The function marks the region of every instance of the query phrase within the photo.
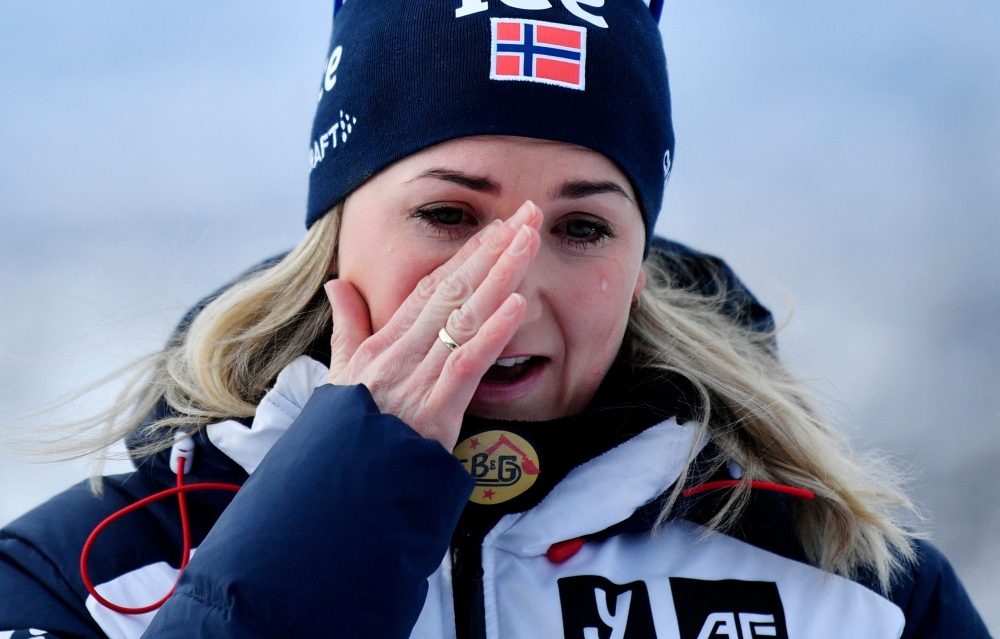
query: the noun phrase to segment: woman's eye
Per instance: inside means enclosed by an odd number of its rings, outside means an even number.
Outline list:
[[[442,235],[446,235],[450,238],[455,239],[461,237],[469,230],[477,225],[475,217],[467,211],[461,208],[453,206],[437,206],[418,209],[412,216]]]
[[[462,209],[447,207],[449,208],[440,208],[431,210],[426,213],[426,217],[434,220],[441,224],[450,225],[456,225],[461,224],[466,214]]]
[[[579,247],[585,248],[597,245],[614,236],[609,226],[601,221],[583,218],[569,220],[560,225],[561,229],[557,229],[557,234],[563,236],[563,241]]]
[[[566,225],[566,234],[570,237],[578,239],[587,238],[592,236],[596,233],[600,232],[596,224],[586,220],[571,220]]]

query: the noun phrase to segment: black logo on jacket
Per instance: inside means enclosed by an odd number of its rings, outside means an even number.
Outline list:
[[[670,583],[681,639],[756,639],[762,637],[781,639],[788,639],[782,603],[775,582],[765,582],[730,580],[710,581],[671,577]]]
[[[565,639],[656,639],[648,591],[642,580],[620,586],[599,576],[577,576],[558,579]]]

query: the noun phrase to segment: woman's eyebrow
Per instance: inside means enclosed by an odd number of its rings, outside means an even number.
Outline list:
[[[555,192],[555,199],[580,199],[595,195],[606,193],[613,193],[618,194],[625,198],[631,203],[632,199],[627,193],[624,188],[615,182],[611,181],[601,181],[576,180],[563,183]]]
[[[475,176],[453,170],[440,168],[434,168],[425,171],[408,182],[412,182],[424,178],[433,178],[442,180],[459,185],[474,191],[492,194],[493,195],[499,195],[501,191],[500,185],[486,177]]]

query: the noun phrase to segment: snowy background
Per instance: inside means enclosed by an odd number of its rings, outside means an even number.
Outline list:
[[[818,385],[860,449],[884,449],[912,474],[911,492],[928,515],[934,540],[952,560],[993,633],[1000,633],[1000,36],[1000,4],[983,0],[804,3],[785,0],[666,2],[663,21],[679,143],[658,232],[724,257],[780,318],[796,307],[780,345],[787,360]],[[330,0],[132,3],[37,0],[0,3],[0,419],[10,428],[30,428],[39,421],[15,419],[159,346],[188,305],[256,261],[294,245],[303,233],[309,131],[329,33]],[[0,526],[87,475],[85,463],[34,465],[0,450]],[[79,410],[100,406],[110,395],[99,392]]]

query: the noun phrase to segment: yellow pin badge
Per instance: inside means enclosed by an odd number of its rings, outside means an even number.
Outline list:
[[[525,439],[509,431],[493,430],[476,434],[458,443],[453,453],[476,481],[476,487],[470,499],[474,504],[497,504],[505,502],[524,493],[534,484],[540,471],[539,458],[533,446]]]

